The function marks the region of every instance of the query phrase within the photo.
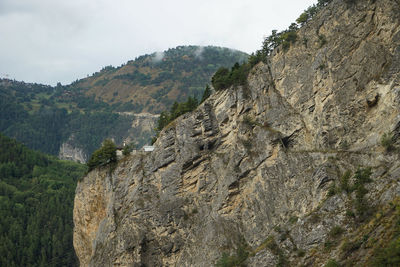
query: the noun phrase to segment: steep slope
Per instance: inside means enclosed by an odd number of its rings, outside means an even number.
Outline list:
[[[332,0],[330,4],[297,32],[298,41],[287,50],[279,48],[274,51],[267,63],[260,63],[251,70],[247,86],[234,87],[215,93],[194,112],[181,116],[162,131],[152,153],[132,155],[121,160],[114,170],[104,167],[91,172],[77,186],[74,210],[74,246],[82,266],[210,266],[218,262],[221,266],[232,266],[229,262],[243,263],[249,266],[321,266],[330,261],[331,266],[338,262],[351,266],[380,265],[397,252],[392,242],[398,242],[400,213],[400,169],[399,152],[400,120],[400,2],[391,0],[359,1]]]

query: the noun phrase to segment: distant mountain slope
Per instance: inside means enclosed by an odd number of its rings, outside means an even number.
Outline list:
[[[146,111],[155,114],[172,106],[173,102],[184,100],[189,96],[201,97],[202,92],[215,70],[222,66],[228,67],[247,58],[245,53],[225,48],[215,47],[181,46],[164,52],[145,55],[116,68],[109,66],[89,77],[64,86],[60,84],[54,87],[40,84],[33,84],[4,79],[0,79],[0,132],[14,138],[33,149],[65,158],[71,158],[83,162],[98,147],[105,138],[113,138],[118,145],[125,142],[133,143],[140,147],[150,141],[156,117],[150,114],[141,114]]]
[[[71,88],[83,92],[89,96],[94,95],[96,98],[108,103],[113,104],[118,108],[124,107],[125,111],[158,113],[170,107],[174,101],[183,101],[189,96],[195,96],[200,98],[206,84],[210,82],[210,78],[220,66],[230,67],[237,62],[242,62],[246,60],[248,56],[246,53],[231,49],[211,46],[204,47],[200,46],[180,46],[160,53],[154,53],[150,55],[141,56],[126,64],[116,68],[109,66],[105,67],[100,71],[87,78],[76,82],[71,85]]]
[[[58,155],[61,144],[73,136],[75,145],[80,147],[84,152],[89,154],[96,149],[105,138],[111,137],[120,143],[130,128],[133,118],[113,113],[111,107],[105,103],[100,102],[96,102],[89,98],[83,96],[66,102],[59,101],[55,95],[65,89],[62,87],[53,87],[36,84],[30,84],[6,80],[0,80],[0,131],[7,135],[16,139],[29,147],[49,154]]]

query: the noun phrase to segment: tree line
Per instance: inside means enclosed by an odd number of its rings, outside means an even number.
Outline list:
[[[266,61],[268,57],[274,49],[281,46],[285,50],[289,49],[291,45],[297,41],[297,30],[313,18],[321,9],[329,4],[333,0],[318,0],[318,3],[311,6],[304,11],[298,18],[295,23],[293,23],[286,29],[282,31],[273,30],[271,34],[265,38],[260,49],[250,55],[248,61],[241,64],[237,63],[230,69],[223,67],[219,68],[212,77],[212,84],[216,91],[228,88],[231,86],[246,85],[248,75],[251,68],[261,61]],[[354,0],[346,0],[347,2],[351,1],[354,2]]]
[[[164,129],[167,125],[173,121],[178,117],[186,113],[190,112],[194,110],[211,95],[211,89],[209,85],[206,85],[202,95],[202,97],[199,101],[196,97],[188,97],[185,102],[180,102],[175,101],[169,111],[165,111],[161,112],[160,116],[157,122],[156,129],[155,127],[156,134],[152,140],[152,144],[157,140],[158,136],[162,129]]]

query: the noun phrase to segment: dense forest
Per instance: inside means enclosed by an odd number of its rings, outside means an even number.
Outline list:
[[[72,135],[74,136],[74,141],[90,155],[98,147],[105,138],[110,137],[114,138],[116,142],[121,142],[123,137],[130,127],[133,117],[124,116],[112,111],[112,107],[104,102],[96,101],[92,98],[81,95],[70,100],[67,106],[66,101],[58,101],[57,96],[62,88],[55,88],[48,86],[33,84],[28,84],[21,82],[13,82],[4,80],[0,82],[0,111],[2,115],[0,118],[0,131],[9,136],[15,138],[32,149],[39,150],[47,154],[57,155],[61,144],[65,141]]]
[[[0,134],[0,266],[78,266],[72,243],[72,233],[73,227],[72,214],[74,193],[77,181],[86,172],[86,166],[76,163],[58,160],[50,156],[31,150],[12,139]]]

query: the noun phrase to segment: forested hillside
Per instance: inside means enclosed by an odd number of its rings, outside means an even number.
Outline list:
[[[160,53],[155,53],[148,55],[141,56],[119,67],[106,66],[99,72],[95,73],[91,76],[71,84],[71,90],[75,91],[82,92],[89,96],[95,96],[97,100],[102,100],[113,105],[117,110],[126,111],[158,113],[164,110],[170,108],[175,101],[185,101],[189,96],[200,99],[206,84],[210,82],[210,78],[219,67],[231,67],[237,62],[241,62],[246,61],[248,54],[239,51],[225,48],[210,46],[205,47],[197,46],[180,46]]]
[[[54,158],[29,149],[12,139],[0,134],[0,266],[78,266],[77,260],[72,245],[72,212],[74,193],[77,181],[84,173],[87,168],[83,165],[66,161],[61,161]]]
[[[112,108],[105,103],[99,102],[84,96],[77,97],[69,102],[62,102],[57,100],[57,94],[66,89],[60,86],[55,88],[37,84],[28,84],[21,82],[15,82],[3,79],[0,83],[0,111],[2,115],[0,118],[0,131],[7,135],[16,139],[31,148],[50,154],[57,155],[62,142],[68,139],[73,134],[75,142],[80,146],[88,153],[93,152],[107,136],[114,138],[117,142],[121,142],[122,138],[131,125],[132,117],[123,116],[112,112]]]
[[[156,114],[171,107],[175,101],[185,101],[189,97],[196,97],[199,101],[205,87],[215,70],[222,66],[230,66],[247,58],[245,53],[224,48],[214,47],[183,46],[160,53],[145,55],[116,68],[109,66],[87,78],[64,86],[60,84],[54,87],[40,84],[31,84],[4,79],[0,81],[0,131],[6,135],[15,138],[30,148],[58,156],[61,144],[72,139],[73,146],[79,148],[88,156],[107,138],[112,138],[117,144],[121,144],[130,134],[130,139],[139,147],[150,141],[152,133],[144,132],[139,129],[135,129],[128,133],[132,126],[132,122],[135,118],[133,113],[149,112]],[[131,112],[130,116],[124,115],[120,112]]]

